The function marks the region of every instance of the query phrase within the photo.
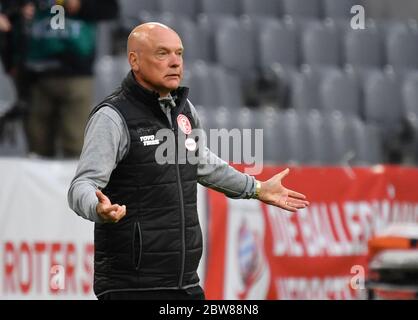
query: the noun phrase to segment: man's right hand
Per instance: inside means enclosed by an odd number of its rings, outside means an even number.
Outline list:
[[[117,204],[112,204],[109,198],[103,194],[100,190],[96,190],[96,195],[97,197],[99,202],[96,207],[96,211],[99,216],[106,222],[111,222],[116,223],[126,215],[126,206]]]

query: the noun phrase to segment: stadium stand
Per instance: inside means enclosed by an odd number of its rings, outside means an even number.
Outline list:
[[[367,0],[227,0],[118,0],[121,8],[119,20],[100,24],[97,34],[97,62],[95,66],[95,99],[96,103],[116,88],[129,69],[125,56],[125,39],[132,27],[142,22],[159,21],[174,28],[183,39],[185,64],[184,85],[191,87],[190,98],[200,112],[202,121],[212,127],[244,128],[256,125],[264,129],[265,159],[272,162],[287,162],[317,164],[337,164],[341,163],[368,164],[384,162],[417,163],[418,159],[418,25],[414,10],[400,12],[379,8],[379,2]],[[11,80],[0,73],[0,115],[16,101],[16,95]],[[366,30],[354,30],[350,28],[351,6],[363,4],[367,13]],[[298,144],[297,148],[284,147],[284,138]],[[412,0],[407,8],[418,7]],[[277,144],[279,148],[266,148]]]

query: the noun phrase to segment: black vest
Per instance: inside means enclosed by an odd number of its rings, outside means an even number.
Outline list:
[[[159,104],[158,95],[145,89],[138,84],[130,72],[123,82],[122,87],[106,99],[93,110],[92,114],[102,107],[107,105],[116,110],[125,120],[129,130],[130,138],[129,152],[113,171],[108,184],[102,191],[108,196],[113,204],[127,205],[127,215],[117,223],[95,224],[94,290],[97,296],[109,291],[160,289],[181,289],[198,285],[199,279],[196,271],[202,254],[202,235],[197,212],[197,166],[180,160],[179,151],[178,129],[177,118],[180,113],[189,119],[191,126],[195,127],[187,98],[188,88],[181,87],[171,94],[177,96],[176,107],[172,109],[172,129]],[[155,157],[155,151],[163,141],[158,144],[150,144],[146,138],[155,135],[158,130],[170,128],[173,132],[173,137],[170,141],[173,145],[171,158],[176,160],[174,164],[157,164]]]

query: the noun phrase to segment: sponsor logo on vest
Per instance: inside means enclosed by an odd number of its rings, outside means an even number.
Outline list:
[[[142,136],[140,137],[140,141],[144,143],[142,144],[145,146],[156,145],[160,144],[160,140],[159,139],[155,139],[155,136],[153,135],[145,135],[147,136]]]
[[[182,132],[186,134],[187,135],[191,133],[192,132],[192,128],[189,120],[185,115],[181,114],[179,114],[177,118],[178,127],[182,130]]]

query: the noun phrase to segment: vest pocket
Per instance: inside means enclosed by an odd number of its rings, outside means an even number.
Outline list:
[[[132,253],[133,260],[132,262],[135,269],[135,270],[139,270],[140,262],[141,262],[142,250],[142,234],[140,224],[137,220],[134,224],[133,232]]]

